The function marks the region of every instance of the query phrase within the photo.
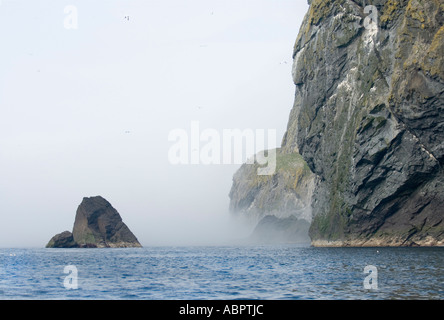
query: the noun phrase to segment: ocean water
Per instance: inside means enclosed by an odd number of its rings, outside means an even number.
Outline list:
[[[124,249],[0,249],[0,299],[89,299],[212,300],[259,299],[263,300],[290,299],[444,299],[444,248],[318,248],[289,245],[271,245],[267,246],[152,247]]]

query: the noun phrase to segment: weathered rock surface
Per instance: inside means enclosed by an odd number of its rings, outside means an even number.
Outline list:
[[[84,198],[82,202],[78,207],[73,228],[73,232],[66,231],[53,237],[46,247],[57,248],[70,248],[74,247],[93,248],[101,248],[110,247],[114,248],[135,247],[141,247],[140,243],[134,235],[125,224],[117,210],[113,208],[109,202],[100,196],[95,197]]]
[[[314,175],[311,180],[314,185],[311,199],[312,219],[310,234],[313,246],[427,246],[444,245],[444,3],[440,0],[423,1],[419,0],[308,0],[310,6],[302,24],[294,48],[293,80],[296,86],[295,100],[281,148],[280,154],[300,154]],[[296,196],[287,187],[294,179],[293,170],[277,174],[265,181],[252,177],[251,171],[242,167],[234,177],[230,207],[246,214],[252,212],[260,217],[286,207],[289,202],[296,208]]]
[[[328,246],[383,246],[444,245],[444,116],[444,3],[439,0],[422,1],[417,0],[361,1],[341,0],[313,0],[299,32],[294,50],[293,80],[296,85],[295,101],[282,147],[285,153],[299,151],[316,177],[316,184],[312,199],[313,221],[310,231],[313,245]],[[374,5],[377,10],[377,21],[370,20],[368,3]]]

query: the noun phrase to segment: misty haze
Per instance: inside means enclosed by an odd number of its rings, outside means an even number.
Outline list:
[[[163,318],[254,316],[280,319],[301,310],[299,305],[266,302],[262,300],[341,300],[444,299],[444,43],[444,5],[439,0],[105,0],[0,0],[0,294],[0,300],[156,300],[144,305],[144,314],[161,314]],[[101,313],[116,310],[114,306],[94,308]],[[170,305],[157,300],[181,300]],[[12,311],[32,310],[13,306]],[[324,312],[334,314],[330,306]]]
[[[170,133],[179,128],[190,130],[191,121],[199,121],[202,128],[210,128],[222,134],[224,129],[274,129],[278,135],[271,148],[280,144],[291,107],[294,90],[291,79],[291,57],[295,34],[306,11],[306,5],[291,1],[277,3],[248,1],[194,1],[108,1],[104,3],[81,1],[68,5],[57,4],[53,1],[4,1],[0,7],[3,46],[0,88],[2,111],[0,130],[1,203],[0,247],[43,247],[52,235],[62,230],[71,230],[75,212],[83,197],[102,196],[112,203],[143,245],[182,244],[217,244],[248,236],[252,227],[232,222],[228,207],[232,176],[241,164],[202,165],[172,165],[167,156],[173,143],[167,140]]]

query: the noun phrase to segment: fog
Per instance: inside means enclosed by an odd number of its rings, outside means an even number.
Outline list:
[[[222,129],[274,129],[277,134],[276,144],[267,146],[273,148],[280,145],[293,102],[294,88],[291,77],[292,49],[301,23],[308,6],[306,0],[208,0],[60,1],[2,0],[0,6],[0,38],[2,42],[0,56],[0,247],[43,247],[54,234],[72,229],[77,207],[84,197],[100,195],[107,199],[120,213],[124,221],[143,245],[223,244],[247,236],[251,229],[231,219],[228,209],[232,176],[241,164],[202,165],[172,165],[167,153],[172,144],[167,137],[173,129],[190,130],[191,121],[198,121],[201,128]]]

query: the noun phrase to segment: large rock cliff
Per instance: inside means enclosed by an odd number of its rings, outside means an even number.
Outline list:
[[[387,246],[444,245],[444,173],[442,167],[444,159],[444,3],[440,0],[373,0],[311,0],[294,47],[293,79],[296,86],[295,100],[281,148],[283,154],[300,153],[315,176],[311,203],[313,219],[310,229],[312,244],[316,246]]]
[[[312,201],[313,221],[310,231],[313,245],[444,245],[444,176],[442,168],[444,156],[444,3],[440,0],[399,0],[379,1],[313,0],[298,35],[294,50],[293,80],[296,86],[295,104],[292,110],[282,148],[287,151],[298,150],[317,177]]]

